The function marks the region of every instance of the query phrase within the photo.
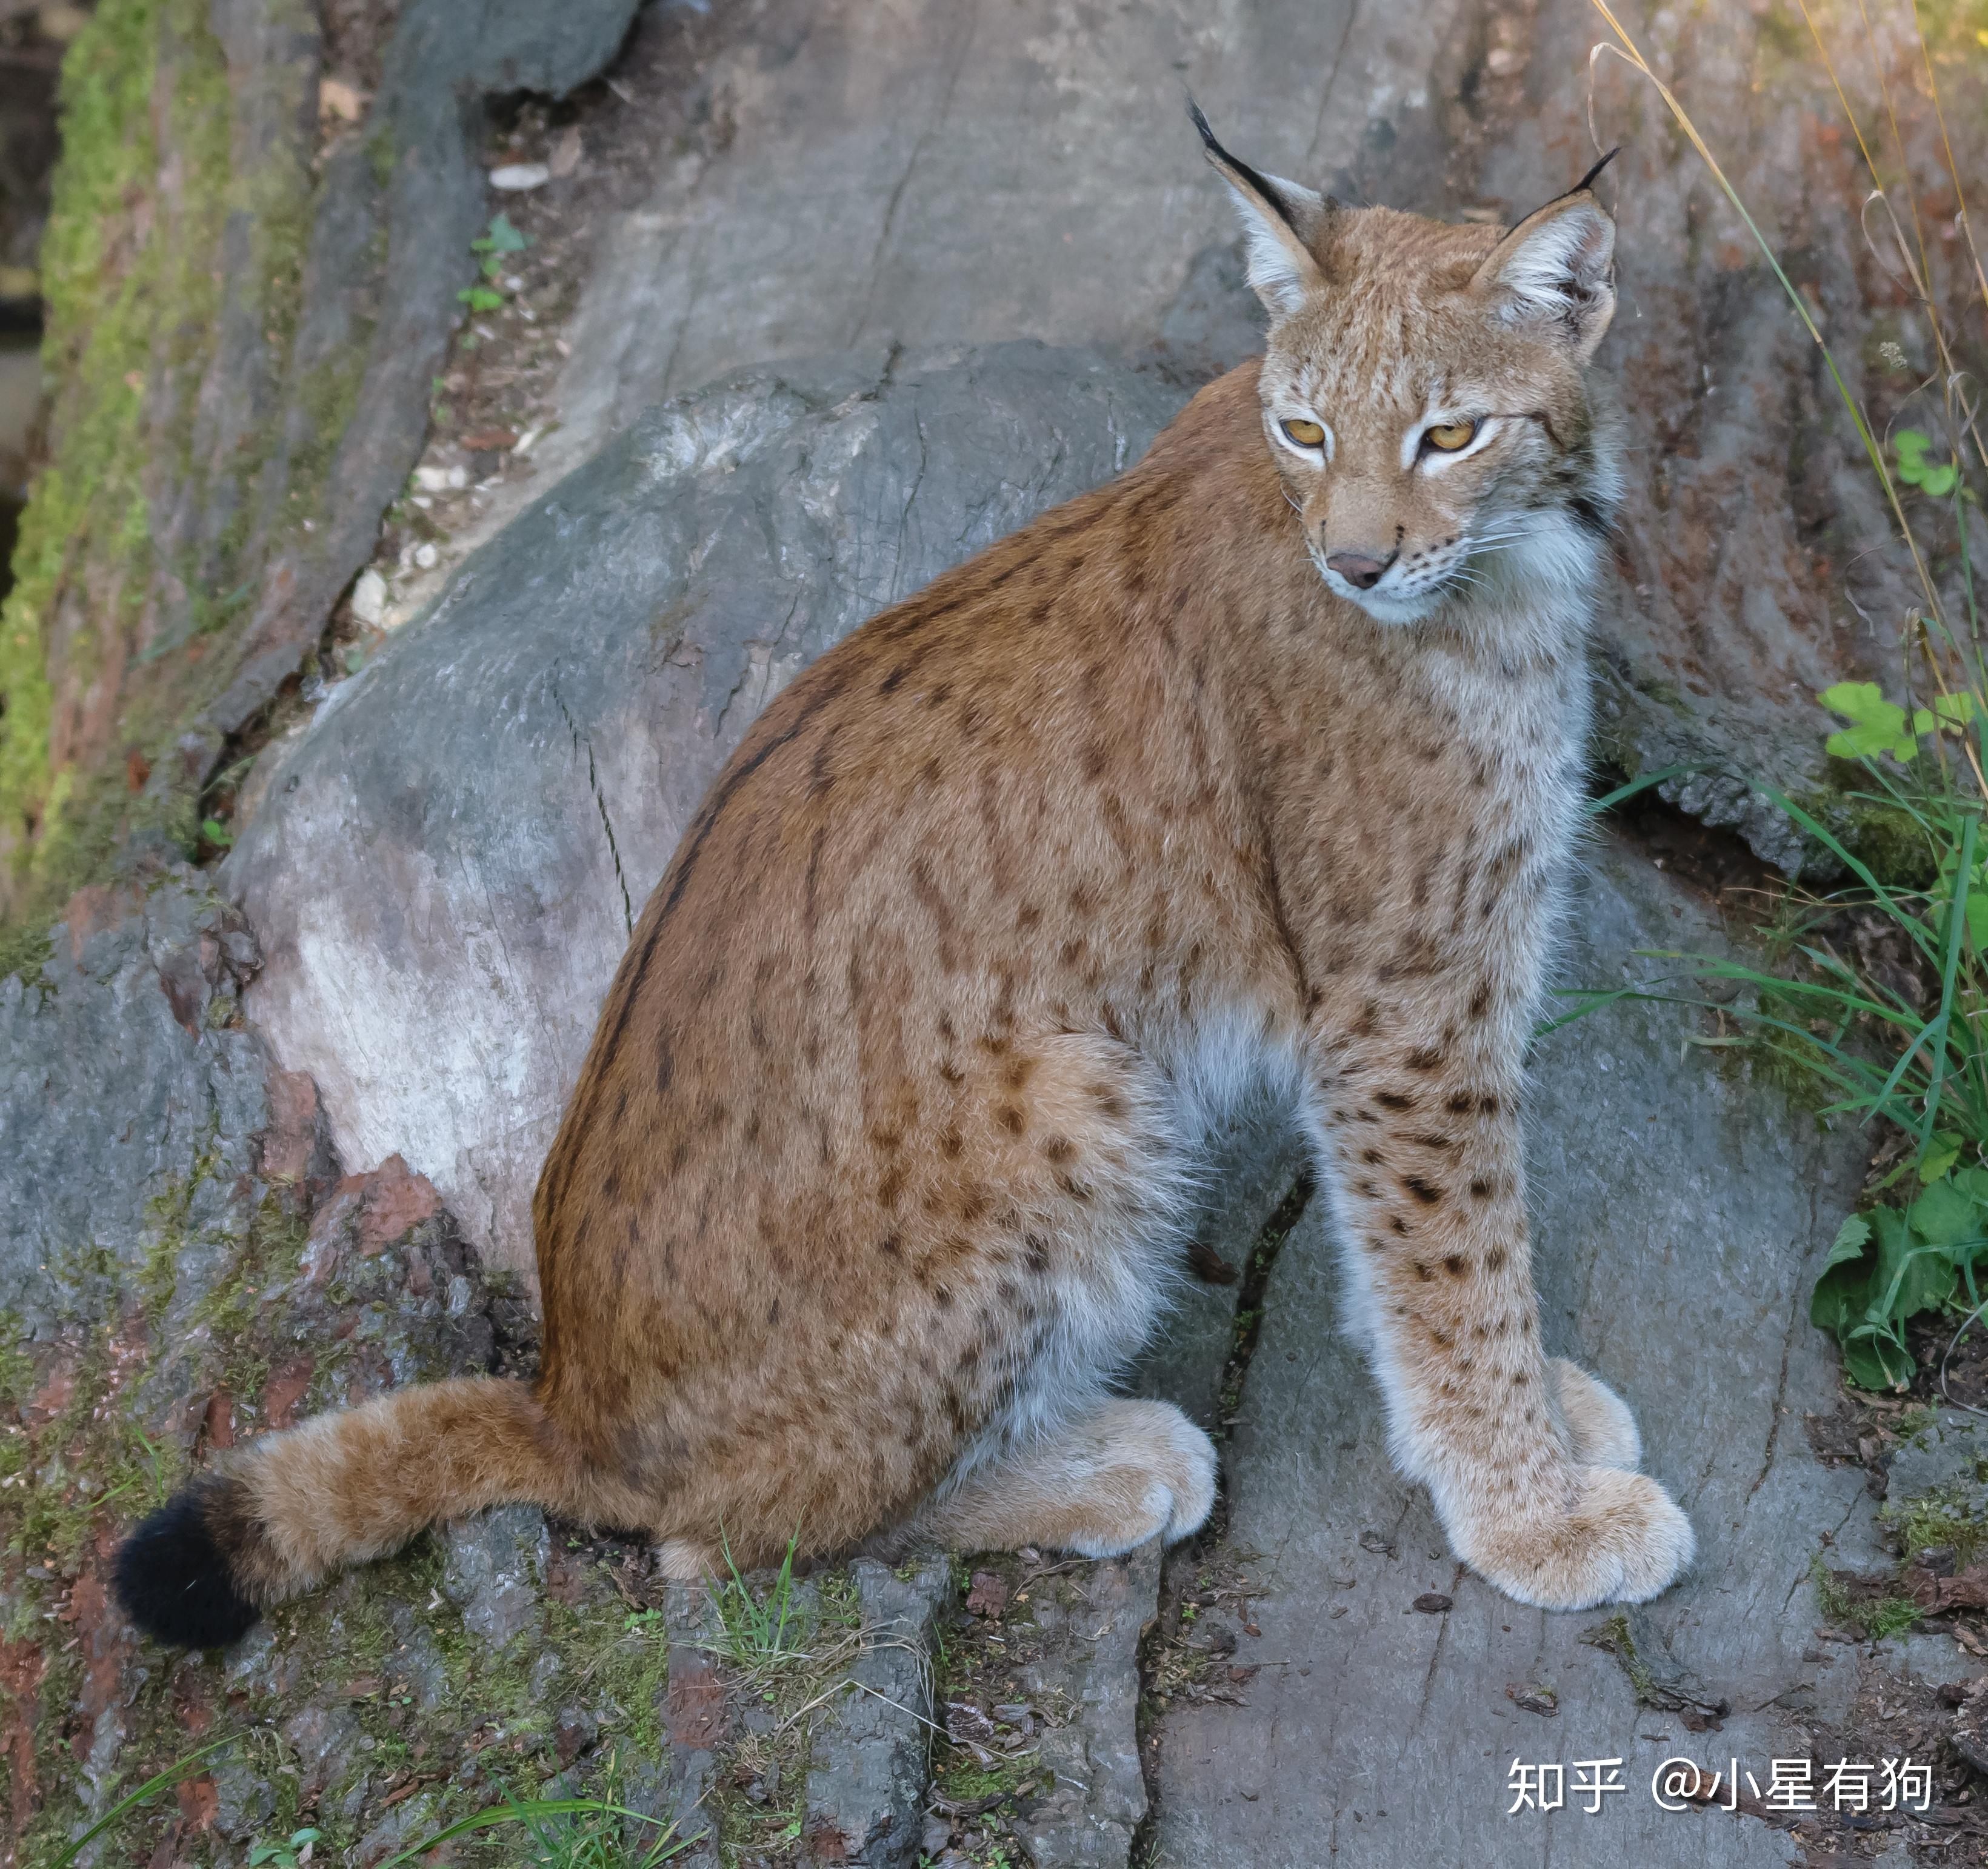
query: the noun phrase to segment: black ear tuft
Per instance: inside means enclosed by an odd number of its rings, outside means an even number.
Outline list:
[[[1291,207],[1268,177],[1227,150],[1217,140],[1206,117],[1192,95],[1187,100],[1189,116],[1203,142],[1206,154],[1217,162],[1231,170],[1261,197],[1265,204],[1302,240],[1303,235],[1293,216]]]
[[[144,1632],[161,1642],[196,1648],[224,1648],[240,1638],[259,1620],[260,1610],[236,1588],[229,1575],[228,1558],[214,1534],[208,1512],[228,1482],[211,1476],[196,1480],[142,1522],[118,1549],[113,1563],[115,1594],[130,1617]]]
[[[1621,145],[1617,145],[1601,157],[1567,194],[1570,195],[1590,189],[1602,172],[1620,152]]]
[[[1205,114],[1191,94],[1187,100],[1188,110],[1192,120],[1208,150],[1232,161],[1219,143]]]

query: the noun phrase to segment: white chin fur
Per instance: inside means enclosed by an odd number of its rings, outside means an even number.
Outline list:
[[[1435,608],[1440,594],[1435,592],[1420,593],[1412,596],[1399,596],[1378,590],[1363,590],[1357,589],[1327,567],[1314,553],[1313,559],[1324,583],[1333,593],[1357,607],[1377,622],[1388,625],[1410,624],[1423,620]]]

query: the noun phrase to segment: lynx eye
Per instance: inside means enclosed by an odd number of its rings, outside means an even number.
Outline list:
[[[1322,444],[1324,437],[1324,429],[1317,422],[1300,419],[1283,421],[1281,426],[1283,433],[1291,441],[1302,447],[1317,448]]]
[[[1455,452],[1467,446],[1476,433],[1476,424],[1472,421],[1433,424],[1425,431],[1424,439],[1427,444],[1442,451]]]

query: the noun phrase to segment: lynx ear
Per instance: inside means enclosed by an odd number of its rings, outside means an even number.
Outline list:
[[[1245,233],[1247,279],[1273,319],[1288,316],[1325,283],[1313,248],[1338,204],[1293,183],[1260,173],[1232,155],[1219,143],[1200,108],[1190,99],[1188,110],[1210,162],[1229,186],[1241,210]]]
[[[1482,264],[1473,281],[1473,289],[1493,301],[1500,317],[1512,324],[1533,326],[1568,344],[1583,363],[1591,356],[1609,326],[1615,306],[1613,264],[1614,225],[1591,192],[1593,171],[1578,188],[1533,212],[1506,235]]]

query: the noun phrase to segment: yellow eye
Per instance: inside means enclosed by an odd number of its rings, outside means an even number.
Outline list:
[[[1322,445],[1325,431],[1321,425],[1314,421],[1295,419],[1282,421],[1281,427],[1283,433],[1293,443],[1306,448],[1317,448]]]
[[[1456,451],[1467,446],[1476,434],[1476,425],[1475,422],[1465,421],[1433,424],[1425,431],[1424,439],[1428,444],[1442,451]]]

